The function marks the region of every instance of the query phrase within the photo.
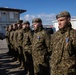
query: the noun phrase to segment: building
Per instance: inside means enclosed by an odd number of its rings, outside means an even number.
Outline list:
[[[76,31],[76,19],[71,19],[72,29],[73,27]],[[54,22],[53,20],[53,24],[57,32],[58,28],[58,23],[56,19]]]
[[[26,10],[21,9],[9,8],[0,7],[0,33],[6,34],[5,33],[5,28],[8,24],[9,25],[13,23],[16,23],[20,18],[20,14],[24,12],[26,12]]]

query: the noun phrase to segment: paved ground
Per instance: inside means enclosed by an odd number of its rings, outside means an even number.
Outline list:
[[[21,69],[19,68],[19,64],[11,59],[14,59],[12,57],[7,55],[8,50],[6,40],[4,39],[5,40],[0,40],[0,75],[26,75],[24,69]]]

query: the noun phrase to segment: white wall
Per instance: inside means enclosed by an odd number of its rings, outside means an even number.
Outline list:
[[[73,30],[74,29],[76,29],[76,19],[72,19],[71,22]],[[58,28],[58,23],[56,19],[54,22],[53,20],[53,24],[56,29],[57,32]]]
[[[76,20],[71,20],[72,26],[72,28],[76,29]]]

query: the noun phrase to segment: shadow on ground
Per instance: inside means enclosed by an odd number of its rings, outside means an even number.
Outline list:
[[[26,75],[25,72],[25,70],[24,69],[20,69],[19,66],[20,66],[18,62],[13,60],[13,57],[12,56],[8,56],[8,54],[6,53],[0,53],[0,75]],[[1,50],[0,49],[0,51],[1,51]]]

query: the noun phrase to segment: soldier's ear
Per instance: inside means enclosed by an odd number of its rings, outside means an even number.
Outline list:
[[[69,17],[68,19],[69,23],[71,19]]]

